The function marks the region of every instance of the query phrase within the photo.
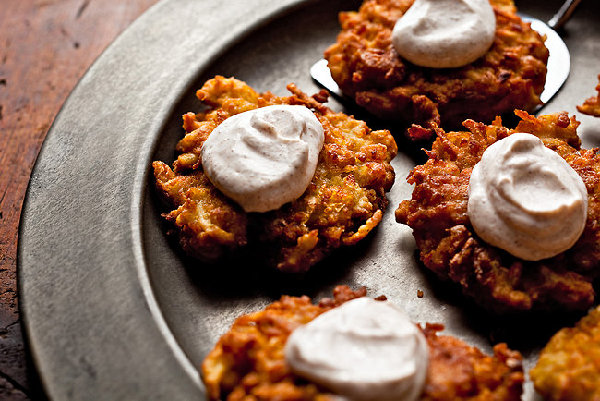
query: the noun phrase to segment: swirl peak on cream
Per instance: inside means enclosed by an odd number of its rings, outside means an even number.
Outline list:
[[[555,152],[545,147],[542,141],[534,135],[523,133],[515,133],[487,147],[480,161],[474,166],[470,179],[468,193],[468,215],[475,231],[481,238],[490,244],[505,250],[517,257],[525,260],[536,261],[554,256],[572,247],[582,234],[587,218],[588,194],[582,179],[568,163]]]
[[[412,63],[424,67],[444,68],[459,67],[469,64],[485,54],[494,41],[496,26],[496,19],[494,11],[488,0],[416,0],[402,17],[398,19],[392,32],[392,43],[398,54]]]
[[[265,212],[279,208],[284,204],[297,199],[304,193],[316,171],[318,156],[324,142],[324,130],[319,120],[307,107],[298,105],[272,105],[248,111],[229,117],[213,130],[203,145],[201,153],[203,169],[212,184],[228,197],[235,201],[247,212]]]

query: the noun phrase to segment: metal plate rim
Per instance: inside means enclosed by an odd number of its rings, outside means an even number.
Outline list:
[[[92,65],[69,96],[50,129],[34,167],[24,203],[19,232],[18,261],[18,278],[22,318],[31,354],[49,399],[187,399],[201,395],[204,391],[197,372],[180,347],[167,325],[153,293],[145,266],[142,235],[142,202],[148,179],[148,166],[158,137],[179,96],[212,61],[247,33],[312,0],[286,0],[275,3],[263,0],[233,4],[212,0],[163,0],[149,9],[119,36]],[[68,297],[81,295],[80,281],[98,279],[97,271],[71,277],[72,283],[57,286],[55,280],[67,280],[77,264],[85,264],[87,244],[76,238],[69,237],[72,225],[81,222],[77,212],[59,201],[66,190],[73,199],[88,200],[92,195],[83,192],[94,188],[68,186],[74,182],[55,172],[62,167],[96,168],[102,170],[97,164],[104,155],[102,147],[119,147],[119,133],[111,130],[111,113],[120,114],[117,109],[126,107],[140,85],[118,87],[111,93],[102,90],[102,85],[115,78],[114,64],[122,68],[116,73],[118,82],[127,83],[142,79],[143,85],[155,86],[154,98],[144,101],[145,111],[128,110],[141,116],[152,116],[152,121],[129,135],[136,138],[127,142],[138,146],[115,154],[131,156],[135,163],[134,173],[125,180],[132,184],[116,197],[107,195],[108,203],[118,201],[116,205],[126,209],[115,231],[126,235],[126,244],[114,244],[112,233],[102,232],[99,240],[115,251],[115,259],[97,267],[109,276],[126,263],[132,268],[119,272],[126,275],[131,293],[122,293],[124,314],[131,314],[133,319],[143,319],[152,333],[143,339],[157,344],[146,345],[145,351],[154,352],[153,359],[173,371],[165,371],[161,379],[173,382],[166,387],[156,380],[156,370],[144,376],[143,364],[148,360],[125,361],[136,354],[114,354],[108,357],[105,350],[95,350],[85,341],[69,342],[79,323],[90,324],[89,311],[82,317],[76,315],[90,304],[73,305]],[[104,136],[99,149],[86,151],[83,159],[72,153],[80,143],[89,144],[91,135]],[[112,337],[103,331],[105,348],[122,348],[123,337]],[[128,172],[95,172],[90,175],[103,177],[111,184]],[[106,205],[90,203],[84,205],[84,212],[101,214],[107,210]],[[131,59],[143,52],[148,58],[137,64],[125,64],[124,60],[131,51]],[[111,288],[99,286],[94,298],[111,297]],[[187,17],[204,15],[202,31]],[[175,81],[165,95],[159,82],[170,78]],[[159,36],[156,41],[148,40],[158,26],[158,35],[170,35],[173,42]],[[65,141],[75,131],[88,139],[75,139],[76,144]],[[88,131],[78,132],[81,120],[91,119]],[[99,371],[95,368],[102,361],[114,366]],[[69,255],[67,248],[74,244],[84,247]],[[115,190],[109,185],[103,185],[97,194]],[[165,24],[164,19],[180,19],[182,24]],[[195,34],[202,38],[196,46],[189,46]],[[106,320],[96,324],[119,330]],[[56,322],[50,325],[40,321],[41,315]],[[205,42],[211,45],[199,55],[197,51]],[[237,24],[231,27],[221,21],[228,18]],[[137,364],[140,370],[132,372],[123,371]],[[150,134],[145,139],[141,133],[144,127]],[[65,262],[65,269],[60,271],[60,259]],[[124,336],[136,331],[128,327]],[[123,263],[108,265],[119,258]],[[56,267],[53,274],[49,266]],[[83,228],[86,233],[95,231]]]

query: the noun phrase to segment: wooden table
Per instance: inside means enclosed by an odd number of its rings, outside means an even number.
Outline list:
[[[17,287],[17,248],[19,219],[31,171],[46,134],[67,96],[87,69],[107,45],[135,19],[158,0],[10,0],[2,2],[0,17],[0,400],[44,399],[38,379],[28,356],[20,322]]]

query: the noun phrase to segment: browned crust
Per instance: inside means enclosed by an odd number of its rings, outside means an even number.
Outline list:
[[[583,105],[576,105],[578,111],[584,114],[591,115],[596,117],[600,117],[600,83],[595,87],[595,88],[598,93],[596,96],[593,96],[584,101]],[[600,74],[599,73],[598,78],[600,82]]]
[[[321,103],[327,99],[326,91],[309,97],[291,84],[287,86],[292,96],[279,97],[268,92],[259,94],[242,81],[218,76],[206,82],[196,95],[209,109],[201,114],[186,113],[183,117],[186,134],[175,149],[180,153],[172,168],[160,161],[153,162],[155,180],[159,192],[175,209],[163,215],[175,228],[179,235],[182,248],[190,255],[206,261],[214,261],[248,244],[264,247],[269,254],[269,263],[284,271],[303,272],[338,247],[356,244],[378,225],[388,202],[384,194],[394,182],[394,172],[390,162],[397,152],[396,143],[388,130],[371,131],[363,122],[341,113],[335,113]],[[199,155],[203,144],[214,128],[230,116],[249,110],[275,104],[304,105],[312,110],[323,126],[325,134],[325,143],[320,153],[316,172],[305,193],[298,199],[274,211],[266,213],[247,213],[213,186],[204,174]]]
[[[293,374],[285,361],[283,350],[288,337],[295,328],[312,320],[320,314],[351,299],[365,296],[366,292],[364,288],[354,291],[346,286],[337,286],[332,299],[323,299],[315,306],[308,297],[294,297],[284,296],[261,311],[239,317],[228,332],[224,334],[202,364],[202,375],[210,400],[235,401],[247,400],[268,401],[333,401],[331,395],[314,384],[309,383]],[[505,344],[494,346],[494,357],[488,356],[454,337],[437,335],[444,327],[439,324],[427,324],[423,331],[426,337],[429,351],[429,362],[425,388],[421,399],[429,401],[462,400],[478,401],[491,400],[520,400],[524,378],[521,365],[521,356],[519,352],[509,350]]]
[[[600,307],[597,307],[572,328],[564,328],[554,335],[540,354],[537,364],[529,373],[537,391],[550,401],[595,401],[600,400]]]
[[[412,4],[414,0],[365,0],[358,12],[344,12],[340,14],[341,31],[336,42],[326,50],[325,57],[328,61],[332,76],[339,85],[342,91],[371,113],[379,117],[418,124],[427,129],[418,132],[425,136],[413,139],[429,139],[435,135],[435,127],[440,126],[457,128],[466,117],[490,123],[494,117],[515,109],[532,110],[541,103],[539,96],[544,87],[548,54],[542,37],[516,15],[516,8],[511,0],[490,0],[497,17],[497,28],[494,43],[484,56],[464,67],[449,69],[424,68],[416,66],[398,56],[391,42],[391,33],[395,23]]]
[[[423,264],[442,278],[450,280],[460,285],[464,293],[474,298],[482,306],[500,312],[540,309],[584,310],[593,304],[594,292],[591,283],[597,271],[600,258],[600,227],[597,223],[600,213],[600,157],[595,149],[590,150],[580,149],[580,141],[575,129],[580,124],[565,112],[536,118],[521,111],[515,111],[522,120],[514,130],[503,127],[499,118],[490,126],[470,120],[464,121],[467,132],[445,132],[439,128],[427,162],[415,168],[408,177],[408,182],[415,185],[411,200],[402,201],[396,211],[396,221],[411,226]],[[467,215],[468,185],[472,169],[488,146],[515,132],[525,132],[539,136],[547,147],[557,152],[581,176],[588,191],[588,216],[583,234],[572,248],[554,257],[536,262],[523,261],[481,240],[474,232]]]

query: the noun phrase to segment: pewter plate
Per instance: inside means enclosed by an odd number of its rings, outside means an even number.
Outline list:
[[[203,399],[204,390],[195,368],[237,315],[261,308],[284,293],[328,296],[335,285],[367,286],[370,296],[384,294],[406,309],[414,320],[445,323],[446,331],[490,352],[493,343],[504,340],[524,353],[526,370],[531,367],[541,346],[561,325],[573,323],[579,316],[539,316],[535,318],[494,318],[430,275],[418,264],[411,230],[394,222],[393,209],[413,191],[404,180],[410,169],[424,157],[420,149],[403,139],[399,127],[391,127],[402,151],[393,162],[397,174],[396,183],[389,194],[390,206],[379,228],[359,246],[332,255],[303,277],[288,278],[247,262],[206,265],[185,258],[174,243],[167,238],[160,214],[164,210],[152,189],[150,162],[156,159],[172,162],[175,144],[182,134],[180,114],[200,108],[193,94],[203,81],[217,74],[239,77],[258,89],[284,95],[286,83],[293,82],[309,94],[318,90],[307,70],[338,34],[337,11],[358,8],[358,1],[255,0],[231,1],[164,0],[149,10],[120,36],[97,60],[69,97],[48,135],[32,175],[22,218],[19,249],[19,280],[22,311],[33,358],[49,398],[56,400],[176,400]],[[572,53],[572,76],[544,112],[566,110],[574,114],[576,105],[592,94],[600,61],[599,2],[584,2],[562,34]],[[547,20],[561,1],[518,1],[521,12]],[[583,123],[580,130],[586,148],[600,145],[600,121],[578,115]],[[346,109],[377,127],[383,126],[352,108]],[[527,383],[525,399],[535,399],[531,385]],[[344,107],[332,99],[331,107],[340,111]],[[417,289],[424,292],[424,298],[417,298]]]

